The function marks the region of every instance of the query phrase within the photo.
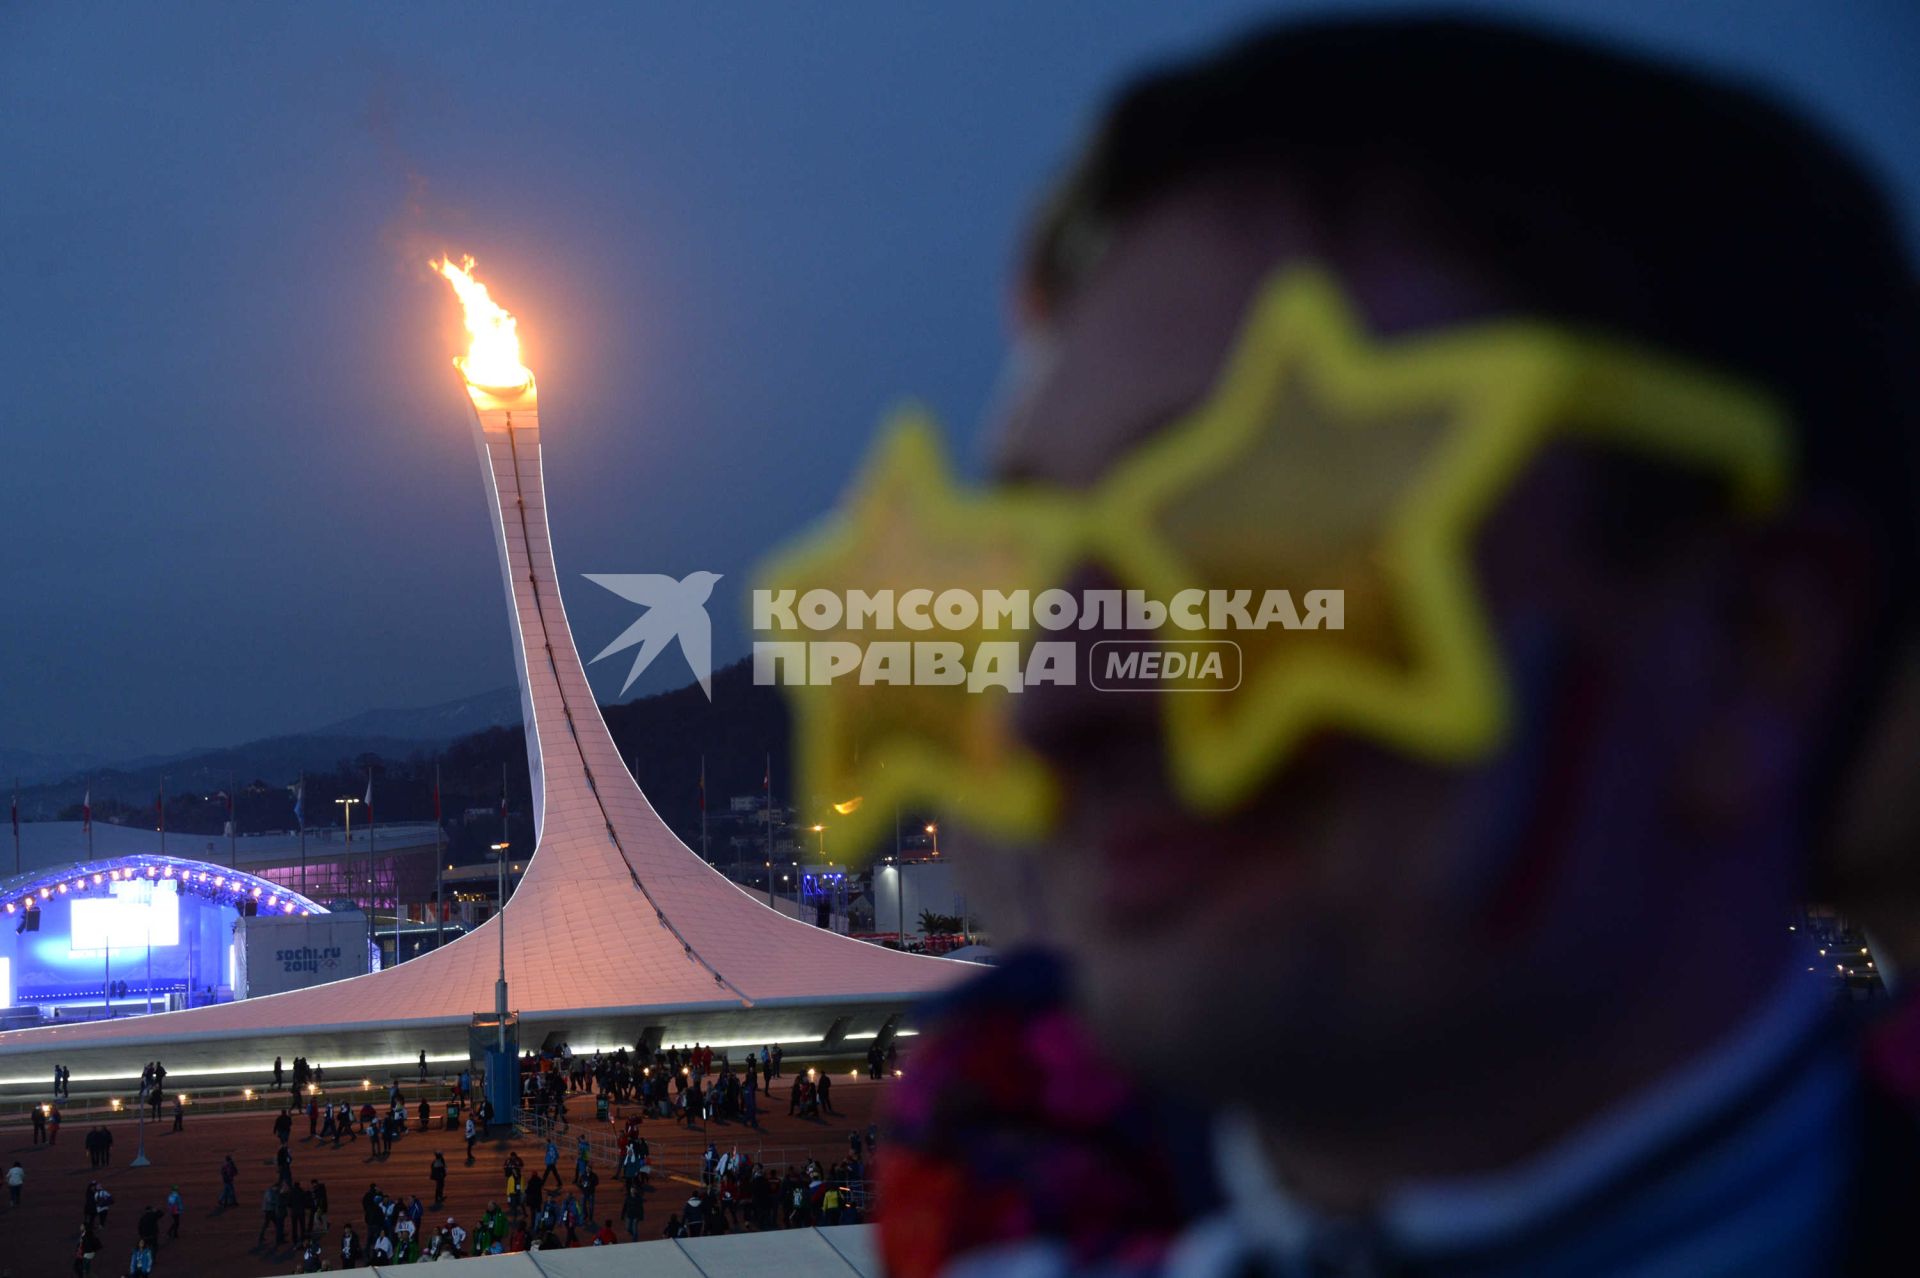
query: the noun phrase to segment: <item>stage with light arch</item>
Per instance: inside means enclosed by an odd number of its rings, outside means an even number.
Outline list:
[[[304,941],[310,928],[323,928],[321,950],[334,949],[340,918],[306,896],[264,878],[232,868],[179,857],[147,854],[84,862],[15,876],[0,883],[0,915],[9,927],[0,934],[0,1003],[9,1021],[78,1020],[202,1006],[228,1001],[245,991],[243,930],[248,919],[274,921],[273,931],[287,935],[286,920]],[[360,947],[313,962],[310,984],[368,971],[363,916],[354,913]]]

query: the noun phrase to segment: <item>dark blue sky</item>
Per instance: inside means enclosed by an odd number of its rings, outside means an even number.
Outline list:
[[[1190,0],[1177,4],[986,3],[699,6],[313,5],[5,6],[0,12],[0,572],[0,747],[117,755],[237,741],[381,707],[437,702],[511,681],[503,605],[474,455],[447,357],[458,346],[448,291],[424,266],[439,248],[475,253],[498,298],[519,315],[541,386],[555,540],[580,644],[591,656],[631,612],[577,573],[720,570],[717,661],[746,651],[735,605],[748,565],[782,534],[828,507],[884,406],[909,392],[930,401],[971,448],[1004,351],[1003,276],[1024,212],[1110,87],[1131,68],[1293,7]],[[1920,187],[1913,67],[1920,66],[1920,8],[1906,3],[1618,3],[1509,5],[1752,70],[1814,107],[1884,166],[1911,215]],[[594,668],[603,696],[618,690],[625,662]],[[639,689],[685,681],[669,659]]]

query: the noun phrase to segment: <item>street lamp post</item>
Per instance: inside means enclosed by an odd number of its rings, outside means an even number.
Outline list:
[[[826,826],[817,823],[810,828],[819,836],[819,856],[822,868],[821,877],[824,881],[827,863],[825,855],[825,840]],[[832,899],[830,895],[829,906],[829,928],[831,923]],[[796,890],[798,899],[798,886]]]
[[[929,822],[924,827],[926,833],[932,837],[932,853],[935,857],[939,856],[938,835],[938,824]]]
[[[354,807],[362,802],[360,798],[353,796],[336,797],[335,803],[343,808],[345,827],[345,841],[349,848],[343,852],[343,863],[349,867],[348,872],[349,895],[351,895],[351,816]],[[369,893],[365,908],[367,929],[367,943],[371,946],[373,942],[372,905],[371,893]]]
[[[506,1051],[505,1024],[508,1008],[508,989],[504,963],[505,956],[504,933],[504,909],[506,902],[506,870],[509,842],[503,840],[491,845],[499,864],[498,879],[498,908],[496,914],[497,930],[499,934],[498,971],[496,986],[496,1001],[498,1048],[503,1058]]]
[[[904,860],[896,857],[893,869],[895,878],[899,944],[902,951],[907,949],[904,926]]]
[[[135,1157],[130,1162],[130,1167],[139,1168],[151,1165],[145,1153],[144,1140],[144,1126],[149,1100],[147,1092],[143,1091],[139,1094],[138,1135],[138,1146]]]

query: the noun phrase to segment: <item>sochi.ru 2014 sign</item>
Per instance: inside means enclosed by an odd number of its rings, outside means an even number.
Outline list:
[[[332,972],[337,969],[342,958],[342,949],[337,946],[306,946],[295,949],[283,949],[276,951],[276,958],[281,962],[283,972],[288,974]]]

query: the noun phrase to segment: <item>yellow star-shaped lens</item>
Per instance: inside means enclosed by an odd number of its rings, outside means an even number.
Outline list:
[[[1169,776],[1188,808],[1214,814],[1248,799],[1311,731],[1346,731],[1428,759],[1480,758],[1506,736],[1511,695],[1472,567],[1471,540],[1483,519],[1550,438],[1581,438],[1716,474],[1748,510],[1766,509],[1785,491],[1789,462],[1788,424],[1775,402],[1746,385],[1642,349],[1531,320],[1485,322],[1378,343],[1368,336],[1329,275],[1294,268],[1263,288],[1215,391],[1200,408],[1122,458],[1091,492],[958,491],[928,418],[912,411],[896,415],[842,515],[760,574],[762,588],[849,598],[851,591],[1040,595],[1085,560],[1102,561],[1127,589],[1163,603],[1196,591],[1247,598],[1255,615],[1267,591],[1340,591],[1343,626],[1320,630],[1238,625],[1211,633],[1241,645],[1239,681],[1223,692],[1184,680],[1161,698]],[[802,803],[841,806],[840,845],[871,846],[900,807],[928,805],[993,835],[1024,840],[1043,832],[1057,798],[1051,772],[1013,734],[1009,690],[927,681],[916,666],[903,680],[867,679],[862,669],[792,687]],[[1023,644],[1033,631],[873,629],[842,617],[830,628],[769,637],[864,651],[940,641],[970,670],[983,643]]]
[[[1010,690],[918,681],[907,654],[906,682],[862,682],[869,667],[786,688],[795,716],[798,795],[817,810],[853,795],[862,796],[830,826],[840,846],[865,851],[890,832],[898,809],[932,805],[988,834],[1028,835],[1045,827],[1056,796],[1050,772],[1013,735]],[[1066,497],[1012,491],[968,492],[957,489],[930,417],[912,409],[895,414],[841,514],[757,573],[756,584],[769,592],[827,591],[845,601],[851,592],[891,592],[899,605],[910,591],[961,591],[979,599],[989,591],[1038,593],[1059,580],[1079,541],[1080,506]],[[845,613],[830,627],[758,636],[761,640],[856,644],[866,658],[915,643],[955,645],[960,669],[969,669],[983,641],[1024,645],[1030,633],[986,626],[986,615],[966,628],[914,629],[899,618],[885,631]]]
[[[1164,708],[1169,773],[1187,805],[1214,813],[1246,799],[1310,730],[1350,731],[1426,758],[1459,760],[1480,756],[1504,737],[1511,698],[1473,575],[1470,539],[1479,522],[1551,435],[1583,436],[1724,473],[1745,504],[1764,507],[1785,488],[1788,446],[1784,419],[1768,399],[1739,384],[1636,349],[1533,322],[1492,322],[1377,344],[1363,332],[1334,282],[1319,271],[1295,269],[1265,287],[1214,394],[1199,410],[1123,458],[1096,490],[1087,536],[1123,583],[1162,600],[1189,589],[1343,590],[1344,630],[1239,629],[1244,675],[1232,691],[1167,696]]]

